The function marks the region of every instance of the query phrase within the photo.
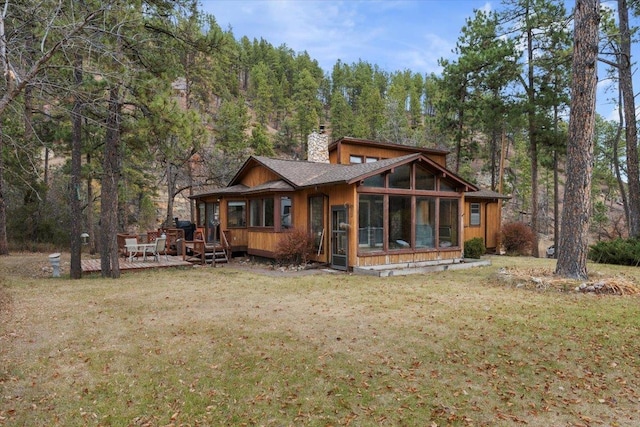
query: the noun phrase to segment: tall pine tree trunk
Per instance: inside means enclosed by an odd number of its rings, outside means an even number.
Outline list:
[[[589,221],[591,212],[591,184],[596,111],[595,107],[597,79],[597,63],[600,13],[599,8],[600,4],[599,0],[576,0],[574,36],[574,46],[572,68],[571,106],[569,124],[569,137],[567,147],[566,185],[556,273],[565,278],[584,279],[588,278],[587,267]]]
[[[538,213],[538,155],[537,142],[536,103],[534,80],[534,73],[533,32],[531,25],[527,24],[528,77],[528,88],[527,92],[528,102],[527,114],[528,118],[529,147],[529,151],[531,166],[531,228],[533,232],[534,238],[532,246],[532,255],[539,258]],[[530,15],[529,5],[527,5],[526,18],[529,21]]]
[[[626,147],[629,207],[628,226],[630,237],[640,237],[640,174],[638,160],[638,142],[636,120],[636,111],[632,80],[631,41],[630,36],[627,0],[618,0],[618,8],[620,36],[619,74],[620,80],[619,84],[621,89],[623,101]]]
[[[82,118],[81,114],[82,104],[80,92],[83,77],[82,62],[82,55],[76,54],[74,62],[74,83],[76,87],[76,91],[73,108],[71,113],[72,131],[70,194],[71,225],[70,248],[70,275],[71,279],[78,279],[82,277],[81,254],[81,246],[82,220],[80,201],[81,164],[82,148]]]
[[[120,90],[117,85],[110,90],[109,103],[109,111],[105,141],[101,201],[101,228],[100,232],[101,242],[101,273],[102,277],[120,278],[117,241],[118,223],[118,188],[120,168]]]
[[[86,186],[87,184],[87,195],[86,218],[86,222],[87,228],[86,230],[89,235],[89,251],[92,255],[96,253],[97,244],[94,229],[95,231],[94,211],[93,213],[94,207],[93,184],[92,175],[90,172],[87,177]],[[87,153],[86,158],[86,164],[90,166],[92,162],[90,153]]]
[[[4,194],[4,164],[2,155],[0,154],[0,255],[7,255],[9,254],[6,224],[7,217],[6,216],[6,204]],[[2,124],[0,119],[0,153],[3,153],[3,141]]]
[[[619,153],[619,143],[622,133],[624,121],[624,115],[622,103],[622,97],[620,85],[619,86],[619,100],[618,104],[619,120],[615,135],[612,142],[612,162],[619,191],[625,215],[625,222],[627,225],[627,230],[630,223],[629,215],[630,216],[629,206],[626,183],[624,181],[622,168]]]
[[[0,113],[0,255],[9,255],[6,227],[6,205],[4,193],[4,164],[2,154],[4,151],[4,144],[2,128],[2,118]],[[9,66],[6,55],[7,53],[4,19],[4,13],[0,11],[0,60],[2,60],[2,71],[8,89],[10,81]]]

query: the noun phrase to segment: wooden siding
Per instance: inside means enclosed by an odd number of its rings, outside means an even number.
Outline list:
[[[500,205],[503,201],[491,202],[483,200],[466,200],[464,207],[464,242],[477,237],[482,238],[486,248],[492,251],[496,249],[499,245],[500,223]],[[480,203],[480,226],[470,226],[471,214],[471,203]]]
[[[409,152],[405,150],[397,149],[390,147],[369,147],[361,145],[351,145],[346,142],[340,144],[339,149],[331,151],[329,158],[331,163],[350,164],[350,155],[381,159],[400,157],[409,154]],[[445,168],[446,166],[446,156],[442,154],[429,153],[424,155]]]
[[[265,230],[264,231],[248,230],[248,253],[255,255],[274,257],[278,242],[284,235],[286,233],[274,233],[273,231]]]
[[[280,179],[278,175],[266,168],[260,166],[254,167],[250,170],[246,172],[245,176],[242,178],[241,183],[249,187],[253,187],[267,182],[274,181]]]
[[[246,251],[248,247],[248,232],[247,228],[233,228],[229,229],[224,230],[230,245],[231,245],[232,251]],[[223,210],[221,207],[221,218],[222,216],[222,211],[225,210],[225,216],[224,220],[221,220],[221,224],[226,224],[226,203]]]
[[[421,262],[457,259],[461,258],[463,252],[459,249],[453,249],[455,250],[421,252],[411,253],[386,254],[362,256],[356,257],[356,262],[355,266],[360,267],[365,267],[389,264],[414,263]]]

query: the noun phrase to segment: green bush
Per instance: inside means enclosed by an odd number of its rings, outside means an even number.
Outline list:
[[[529,226],[521,222],[511,222],[503,225],[501,232],[502,238],[502,242],[504,249],[508,255],[530,255],[535,235]]]
[[[609,241],[602,241],[590,246],[588,258],[594,262],[621,265],[637,266],[640,265],[640,239],[623,239],[620,238]]]
[[[483,239],[479,237],[476,237],[464,242],[464,254],[465,258],[471,258],[478,259],[484,254],[486,250]]]
[[[278,241],[275,252],[276,260],[281,264],[306,264],[309,260],[313,251],[313,237],[305,230],[300,228],[296,228],[283,234],[282,238]]]

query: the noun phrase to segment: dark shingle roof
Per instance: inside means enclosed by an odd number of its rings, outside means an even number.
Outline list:
[[[324,185],[334,183],[347,183],[359,178],[367,176],[387,169],[391,166],[404,163],[409,160],[420,157],[420,154],[409,154],[409,155],[377,161],[378,162],[345,165],[324,163],[307,162],[288,160],[275,159],[259,156],[253,156],[255,160],[276,173],[296,187],[305,187],[317,185]]]
[[[468,188],[475,189],[474,185],[467,182],[432,160],[420,153],[412,153],[403,156],[385,159],[376,162],[345,165],[304,161],[276,159],[262,156],[253,156],[248,159],[232,179],[228,187],[209,191],[192,196],[192,198],[207,195],[230,194],[247,194],[272,191],[294,191],[295,189],[330,184],[352,184],[395,167],[417,160],[427,163],[434,169],[441,171]],[[249,187],[238,183],[247,172],[258,164],[270,170],[281,179],[268,182],[253,187]]]
[[[488,190],[484,190],[480,189],[482,190],[466,192],[465,195],[466,198],[471,198],[492,199],[511,199],[511,196],[505,195],[494,191]]]

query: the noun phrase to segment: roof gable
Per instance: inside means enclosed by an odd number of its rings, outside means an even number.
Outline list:
[[[200,194],[195,196],[219,194],[253,194],[263,192],[287,192],[308,187],[335,184],[355,184],[369,177],[389,171],[397,167],[414,162],[418,162],[423,166],[452,181],[460,188],[466,191],[478,191],[477,187],[420,153],[412,153],[403,156],[381,160],[376,162],[345,165],[269,158],[261,156],[251,156],[238,171],[227,187]],[[265,168],[280,179],[268,181],[255,186],[249,187],[242,183],[242,179],[255,167]]]

